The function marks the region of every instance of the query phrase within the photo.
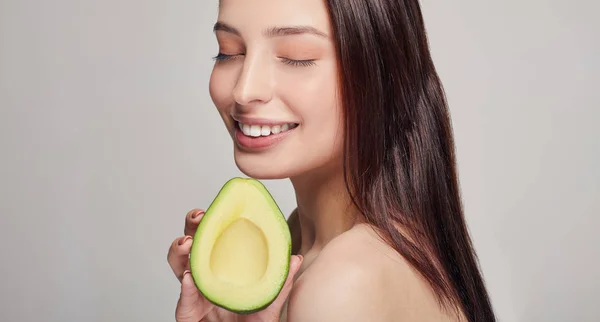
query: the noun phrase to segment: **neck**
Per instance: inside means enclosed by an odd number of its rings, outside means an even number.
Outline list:
[[[346,189],[342,171],[337,172],[323,171],[319,173],[306,174],[290,179],[295,190],[298,208],[296,210],[298,217],[302,242],[300,249],[301,253],[306,253],[309,249],[318,251],[334,238],[353,227],[357,220],[357,212]]]

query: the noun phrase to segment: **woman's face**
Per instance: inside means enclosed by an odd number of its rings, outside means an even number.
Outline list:
[[[322,168],[340,160],[343,138],[342,110],[338,103],[338,73],[334,44],[330,28],[328,13],[323,0],[221,0],[216,33],[219,49],[219,54],[210,79],[210,94],[233,140],[235,161],[240,170],[248,176],[263,179],[271,179],[293,177],[317,168]]]

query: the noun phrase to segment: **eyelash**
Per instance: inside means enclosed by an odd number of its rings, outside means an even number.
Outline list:
[[[296,67],[307,67],[315,65],[314,60],[294,60],[285,58],[281,58],[282,62],[288,65]],[[237,55],[228,55],[220,53],[212,59],[219,61],[226,61],[234,58]]]

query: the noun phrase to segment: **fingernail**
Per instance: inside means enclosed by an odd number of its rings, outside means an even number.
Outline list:
[[[181,245],[182,245],[189,240],[193,238],[190,236],[186,236],[181,239],[180,240],[178,244]]]
[[[298,263],[297,265],[299,266],[302,265],[303,257],[302,255],[296,255]]]
[[[189,270],[185,270],[182,276],[182,278],[183,280],[186,276],[186,274],[190,274],[191,272]]]
[[[199,211],[192,215],[193,220],[194,219],[198,217],[200,215],[204,213],[204,211],[200,210],[202,211]]]

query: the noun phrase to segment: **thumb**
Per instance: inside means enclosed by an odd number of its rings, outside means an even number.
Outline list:
[[[290,262],[290,269],[285,283],[280,293],[273,303],[269,307],[268,311],[274,312],[278,320],[281,311],[292,289],[295,275],[297,274],[302,264],[303,259],[303,255],[292,255]]]

